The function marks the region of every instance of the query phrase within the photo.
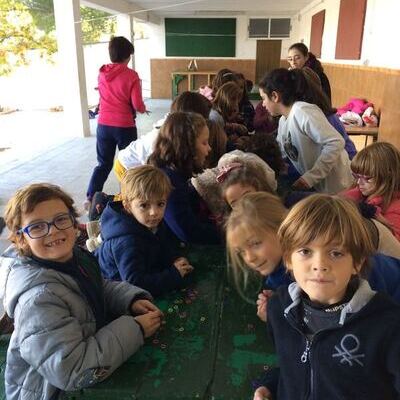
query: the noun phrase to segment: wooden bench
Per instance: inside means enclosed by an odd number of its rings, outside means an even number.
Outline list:
[[[68,393],[67,398],[71,400],[150,399],[164,400],[185,399],[250,399],[253,395],[251,381],[259,377],[267,366],[275,364],[276,360],[271,344],[267,341],[266,326],[256,315],[256,306],[249,304],[237,294],[236,290],[228,284],[224,250],[219,247],[195,247],[189,251],[188,257],[195,268],[189,288],[171,294],[155,302],[165,314],[166,323],[155,337],[147,339],[145,345],[105,381],[92,387],[76,392]],[[0,343],[0,359],[2,363],[2,376],[1,389],[4,394],[4,371],[7,342],[3,339]]]
[[[358,126],[344,125],[347,133],[350,136],[354,135],[355,136],[365,136],[365,140],[364,147],[366,147],[368,143],[368,137],[372,137],[373,142],[376,142],[378,138],[379,131],[379,127],[369,127],[365,126],[361,127]]]
[[[216,71],[202,71],[196,70],[198,71],[176,71],[171,73],[172,87],[172,98],[174,99],[178,94],[178,86],[181,81],[187,78],[187,91],[191,91],[195,89],[195,85],[194,78],[197,76],[205,76],[207,79],[207,85],[210,86],[213,78],[217,73]]]

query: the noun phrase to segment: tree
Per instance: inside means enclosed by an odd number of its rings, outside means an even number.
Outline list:
[[[97,42],[103,34],[111,34],[115,32],[116,23],[111,14],[95,9],[83,6],[81,6],[80,9],[82,22],[81,26],[82,30],[83,43],[90,43]],[[55,21],[53,4],[53,0],[20,0],[30,11],[37,27],[43,30],[47,33],[51,32],[55,30]]]
[[[39,49],[42,56],[48,56],[56,51],[56,41],[53,33],[47,34],[36,27],[33,21],[32,16],[26,6],[15,0],[0,0],[0,75],[5,75],[11,72],[17,66],[22,65],[26,65],[28,62],[26,55],[28,50],[35,49]]]
[[[0,75],[4,75],[10,73],[16,66],[28,64],[27,54],[28,50],[39,49],[41,56],[51,59],[51,55],[57,50],[57,46],[55,34],[55,22],[53,4],[53,0],[0,0]],[[111,34],[115,32],[116,23],[114,18],[110,18],[110,14],[97,10],[86,7],[81,7],[82,27],[83,43],[97,42],[103,34]]]

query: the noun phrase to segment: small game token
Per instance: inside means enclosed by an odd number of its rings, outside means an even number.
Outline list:
[[[173,308],[168,308],[168,313],[172,313],[174,311]]]
[[[155,339],[151,342],[154,344],[158,344],[159,342],[159,340],[157,339]]]
[[[206,319],[203,315],[200,319],[201,322],[204,322]]]
[[[176,304],[173,308],[176,310],[179,308]]]
[[[167,347],[166,344],[161,344],[160,347],[161,349],[165,349]]]
[[[181,332],[185,331],[184,330],[183,326],[182,328],[181,326],[178,330]]]

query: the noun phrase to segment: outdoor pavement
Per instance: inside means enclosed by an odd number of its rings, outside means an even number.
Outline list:
[[[97,120],[90,120],[92,134],[89,138],[74,137],[72,133],[65,133],[63,117],[63,112],[52,113],[47,111],[22,111],[0,116],[0,215],[4,215],[4,209],[7,202],[17,189],[35,182],[49,182],[59,185],[64,189],[74,198],[77,208],[83,213],[82,205],[86,197],[86,190],[92,171],[96,164],[96,140],[95,135]],[[171,101],[149,99],[145,101],[151,115],[137,115],[138,136],[151,130],[152,124],[165,115],[169,110]],[[114,193],[119,190],[117,181],[112,171],[103,190],[108,193]],[[6,229],[0,237],[0,254],[9,244]],[[86,216],[82,214],[81,221],[86,221]]]

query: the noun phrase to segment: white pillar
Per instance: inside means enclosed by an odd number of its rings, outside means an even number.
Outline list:
[[[58,51],[58,60],[61,72],[60,77],[64,84],[64,104],[65,128],[78,136],[90,136],[90,129],[88,115],[88,107],[85,72],[80,20],[80,0],[54,0],[54,5]]]
[[[127,14],[118,14],[116,18],[117,18],[117,25],[116,29],[115,36],[123,36],[129,40],[134,46],[134,35],[133,22],[133,18],[131,15]],[[130,67],[134,69],[135,69],[135,54],[134,54],[131,59]]]

